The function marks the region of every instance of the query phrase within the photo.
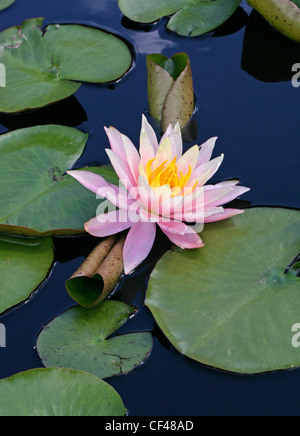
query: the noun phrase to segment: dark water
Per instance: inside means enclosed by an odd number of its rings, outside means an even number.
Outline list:
[[[242,198],[254,205],[272,205],[300,208],[299,187],[300,88],[294,88],[291,83],[291,65],[300,62],[300,48],[274,32],[256,13],[249,18],[241,8],[230,21],[213,35],[192,39],[182,38],[165,30],[165,19],[153,26],[137,26],[124,19],[117,6],[117,0],[52,0],[47,2],[38,0],[16,0],[16,4],[0,14],[0,30],[23,22],[25,18],[45,16],[45,24],[70,22],[91,25],[111,30],[125,37],[135,49],[136,64],[133,70],[125,79],[113,86],[83,85],[73,98],[49,108],[21,116],[0,116],[0,132],[32,125],[52,123],[71,125],[91,134],[87,149],[77,166],[108,163],[104,149],[108,145],[103,126],[112,124],[138,144],[141,114],[147,112],[146,69],[145,56],[149,53],[160,53],[169,56],[182,51],[188,52],[192,63],[198,108],[195,118],[198,124],[198,144],[213,136],[220,136],[215,155],[225,152],[225,160],[214,182],[231,177],[239,177],[243,184],[253,189]],[[148,361],[130,374],[107,380],[121,395],[131,416],[196,415],[300,415],[300,370],[247,377],[226,374],[209,369],[180,355],[166,340],[156,325],[150,313],[143,305],[148,276],[164,241],[158,244],[152,255],[137,274],[123,282],[116,297],[140,307],[139,314],[123,327],[123,331],[150,330],[154,336],[154,349]],[[34,348],[37,337],[42,327],[73,304],[64,287],[65,280],[70,277],[96,243],[95,239],[88,237],[55,239],[56,262],[49,278],[29,302],[6,314],[0,320],[7,328],[7,349],[0,349],[0,379],[42,365]]]

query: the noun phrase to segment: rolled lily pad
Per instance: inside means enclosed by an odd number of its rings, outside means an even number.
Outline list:
[[[72,167],[84,151],[87,139],[87,135],[75,129],[67,127],[49,125],[23,129],[0,135],[1,170],[0,193],[0,232],[11,233],[29,236],[54,235],[66,235],[84,233],[84,223],[94,217],[101,200],[96,200],[96,195],[88,191],[65,172]],[[111,167],[104,167],[90,168],[89,170],[103,176],[108,180],[117,184],[118,179]]]
[[[186,53],[180,53],[170,58],[157,54],[152,54],[147,56],[148,81],[148,91],[149,109],[152,117],[161,122],[163,132],[167,129],[170,124],[175,125],[178,121],[182,129],[190,120],[194,110],[194,93],[192,73],[189,57]]]
[[[126,413],[126,409],[120,397],[112,387],[103,381],[93,375],[82,372],[65,369],[52,368],[50,369],[36,369],[21,373],[0,381],[0,416],[60,416],[124,416]]]
[[[168,23],[167,28],[172,31],[184,36],[198,36],[204,34],[213,30],[222,24],[233,15],[240,3],[240,0],[153,0],[149,1],[145,0],[118,0],[119,6],[124,15],[135,22],[148,23],[154,22],[163,17],[172,15]]]
[[[53,245],[51,238],[30,239],[0,234],[0,274],[1,278],[0,291],[0,313],[26,300],[41,283],[46,277],[54,260]]]
[[[79,304],[86,308],[93,308],[102,303],[109,294],[113,291],[123,275],[123,249],[125,240],[123,237],[118,241],[112,236],[101,241],[80,267],[66,283],[66,288],[70,296]]]
[[[300,367],[300,352],[292,346],[292,328],[299,320],[300,290],[299,263],[287,269],[300,252],[300,211],[277,208],[254,208],[248,210],[243,214],[227,221],[207,225],[202,235],[206,245],[204,249],[168,252],[160,261],[151,276],[146,303],[152,312],[160,327],[175,347],[183,354],[203,364],[231,372],[249,374]]]
[[[250,5],[255,9],[273,26],[280,32],[284,35],[293,40],[300,42],[300,0],[294,0],[293,1],[287,0],[247,0]]]
[[[83,82],[105,83],[117,80],[130,69],[132,62],[132,57],[128,46],[119,38],[107,32],[84,26],[67,24],[63,25],[56,24],[48,26],[42,31],[43,18],[36,18],[25,21],[22,25],[7,29],[0,34],[0,63],[5,64],[7,81],[6,87],[0,89],[0,112],[14,113],[45,106],[68,97],[77,91]]]
[[[100,378],[105,378],[126,373],[132,370],[144,362],[152,350],[152,337],[150,333],[130,333],[107,339],[118,329],[135,313],[135,309],[121,302],[108,300],[96,309],[88,310],[78,306],[67,311],[53,321],[43,330],[38,339],[37,346],[38,353],[46,367],[62,367],[80,370],[92,373]]]
[[[0,0],[0,11],[5,9],[12,5],[15,1],[16,0]]]

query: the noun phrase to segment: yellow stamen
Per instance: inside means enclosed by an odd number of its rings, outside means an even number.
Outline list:
[[[186,195],[194,191],[198,184],[198,180],[193,187],[189,189],[187,193],[182,192],[191,178],[192,174],[192,168],[193,167],[189,166],[189,171],[184,175],[181,170],[179,175],[178,169],[176,164],[177,160],[177,155],[172,161],[169,165],[167,160],[160,165],[153,171],[152,168],[154,163],[156,159],[152,159],[147,163],[145,171],[149,184],[153,188],[157,188],[168,185],[171,188],[173,197],[180,195]]]

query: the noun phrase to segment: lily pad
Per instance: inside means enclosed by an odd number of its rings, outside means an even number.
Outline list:
[[[183,354],[205,365],[236,373],[261,373],[270,371],[288,369],[300,366],[300,352],[292,346],[292,327],[299,321],[300,291],[299,262],[287,270],[300,251],[300,211],[277,208],[252,208],[244,214],[227,221],[207,225],[202,235],[206,245],[205,249],[169,252],[160,260],[151,277],[146,302],[160,327],[175,347]]]
[[[148,81],[148,96],[150,113],[152,117],[161,122],[164,133],[171,123],[174,127],[178,121],[182,129],[191,119],[194,109],[194,93],[192,73],[189,57],[186,53],[179,53],[170,58],[157,54],[152,54],[147,56]]]
[[[45,106],[68,97],[77,91],[83,82],[105,83],[117,80],[131,68],[132,58],[129,48],[123,40],[107,32],[94,28],[84,26],[67,24],[63,25],[56,24],[48,26],[42,31],[43,18],[34,18],[24,22],[22,26],[16,26],[3,31],[0,35],[0,63],[5,64],[7,81],[6,88],[0,88],[0,112],[14,113]]]
[[[38,339],[37,347],[39,355],[46,367],[62,367],[80,370],[92,373],[101,379],[127,373],[143,363],[151,352],[153,346],[151,333],[130,333],[109,338],[119,328],[135,313],[135,309],[121,302],[108,300],[96,309],[90,310],[77,306],[67,311],[53,321],[43,330]]]
[[[12,5],[15,1],[16,0],[0,0],[0,11],[5,9]]]
[[[240,3],[240,0],[154,0],[150,1],[146,0],[118,0],[119,6],[124,15],[135,22],[148,23],[154,22],[163,17],[172,15],[168,23],[167,28],[172,31],[184,36],[198,36],[204,34],[213,30],[222,24],[233,15]]]
[[[105,382],[90,374],[82,372],[65,369],[51,368],[53,369],[36,369],[21,373],[0,381],[0,416],[105,416],[125,416],[126,410],[120,397],[114,389]]]
[[[96,200],[96,195],[88,191],[73,178],[64,173],[74,165],[84,151],[87,139],[87,135],[75,129],[61,126],[48,125],[23,129],[7,133],[0,136],[1,170],[0,193],[0,231],[29,236],[78,234],[84,232],[84,223],[95,216],[97,208],[102,200]],[[89,170],[103,176],[109,181],[118,183],[118,179],[110,166],[89,168]]]
[[[287,0],[247,0],[250,5],[255,9],[272,25],[280,32],[284,35],[293,40],[300,42],[300,0],[294,0],[293,1]]]
[[[53,245],[51,238],[29,239],[0,234],[0,274],[1,278],[0,293],[0,313],[26,300],[30,295],[41,283],[46,277],[54,260]]]

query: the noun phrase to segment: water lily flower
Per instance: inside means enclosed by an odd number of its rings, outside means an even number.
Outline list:
[[[155,132],[143,115],[139,152],[130,139],[112,127],[105,129],[112,149],[106,150],[112,165],[121,182],[119,187],[108,183],[103,177],[87,171],[77,170],[67,172],[88,189],[113,204],[115,209],[107,213],[101,213],[85,224],[85,230],[92,235],[98,237],[106,237],[130,229],[124,245],[123,256],[125,273],[129,275],[149,254],[154,244],[158,225],[172,242],[183,249],[192,249],[201,248],[205,245],[198,234],[205,224],[226,219],[245,211],[234,209],[224,209],[222,206],[250,190],[238,185],[239,181],[235,180],[212,185],[205,185],[218,170],[223,160],[224,155],[211,160],[217,138],[212,138],[200,147],[196,145],[183,154],[183,143],[179,124],[174,128],[171,124],[159,144]]]

